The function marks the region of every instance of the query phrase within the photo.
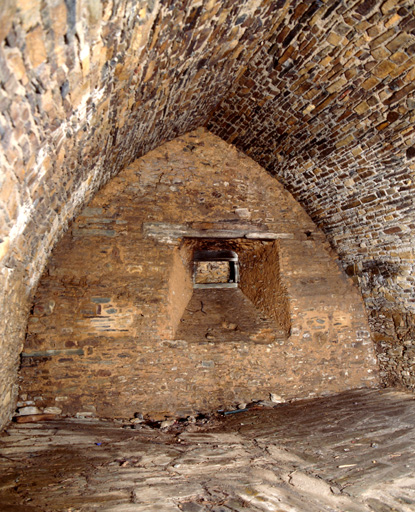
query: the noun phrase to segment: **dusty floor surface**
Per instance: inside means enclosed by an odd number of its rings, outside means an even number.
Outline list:
[[[167,431],[143,426],[133,430],[128,423],[93,420],[63,420],[38,424],[12,425],[0,436],[0,511],[5,512],[64,511],[165,512],[175,511],[196,512],[264,511],[349,512],[403,512],[415,510],[415,401],[413,395],[392,390],[356,390],[327,398],[308,400],[266,408],[255,407],[247,411],[212,419],[203,425],[183,423],[174,425]]]
[[[258,310],[240,289],[195,289],[174,338],[189,341],[200,341],[204,339],[213,342],[233,341],[242,342],[271,343],[277,341],[284,341],[286,337],[283,332],[274,321]]]

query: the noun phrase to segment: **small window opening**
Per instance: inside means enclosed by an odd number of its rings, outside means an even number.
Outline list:
[[[237,288],[239,280],[238,256],[234,251],[228,250],[198,250],[194,252],[194,265],[193,276],[194,288]]]

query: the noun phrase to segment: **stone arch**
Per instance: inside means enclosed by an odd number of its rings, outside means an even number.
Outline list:
[[[38,288],[23,355],[22,392],[30,402],[37,397],[37,407],[50,408],[58,400],[65,415],[95,410],[100,417],[127,416],[135,412],[162,418],[206,411],[266,397],[273,392],[285,399],[314,396],[356,387],[377,385],[377,370],[363,304],[355,288],[330,255],[323,235],[293,198],[250,158],[201,128],[163,145],[134,162],[110,181],[83,210],[56,248]],[[193,289],[192,276],[193,249],[226,247],[237,252],[241,263],[241,288]]]

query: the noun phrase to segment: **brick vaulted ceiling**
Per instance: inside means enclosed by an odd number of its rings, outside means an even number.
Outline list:
[[[322,226],[350,273],[359,275],[362,285],[370,290],[371,299],[402,299],[415,310],[415,294],[412,278],[392,280],[392,275],[411,276],[413,269],[414,231],[415,109],[415,11],[413,2],[367,0],[363,2],[315,2],[293,3],[281,22],[247,65],[245,71],[215,112],[208,126],[213,132],[236,145],[284,183],[318,224]],[[389,294],[382,289],[387,283]]]
[[[0,375],[0,406],[8,408],[15,393],[6,382],[16,368],[24,332],[26,307],[53,245],[76,213],[106,181],[140,156],[164,142],[202,125],[251,156],[287,187],[326,233],[349,274],[358,282],[370,308],[385,306],[402,316],[393,326],[408,325],[408,314],[415,312],[414,273],[415,75],[415,9],[413,0],[223,0],[105,0],[4,0],[0,16],[0,231],[2,344],[5,371]]]

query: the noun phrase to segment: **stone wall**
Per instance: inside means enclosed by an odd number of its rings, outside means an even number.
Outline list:
[[[241,288],[244,293],[255,305],[259,310],[275,320],[287,337],[291,334],[291,318],[290,305],[287,291],[281,280],[281,266],[280,262],[281,246],[276,242],[270,243],[258,242],[255,244],[246,244],[243,251],[241,251]]]
[[[413,378],[413,370],[415,362],[415,350],[414,346],[415,332],[415,314],[411,313],[404,313],[400,310],[383,307],[380,311],[372,311],[369,321],[372,330],[380,365],[380,376],[387,386],[403,387],[411,390],[415,390]]]
[[[321,395],[360,386],[377,385],[377,369],[362,302],[358,292],[330,254],[323,235],[289,194],[252,160],[203,129],[199,129],[160,147],[130,165],[103,188],[80,214],[54,251],[38,288],[29,322],[21,373],[22,400],[34,401],[39,408],[58,406],[67,414],[91,412],[104,416],[129,417],[138,411],[154,418],[193,413],[221,407],[233,407],[239,401],[266,399],[271,392],[287,398]],[[225,338],[211,342],[201,333],[199,339],[189,342],[176,337],[175,332],[191,295],[192,247],[201,247],[196,236],[215,239],[216,248],[233,249],[241,256],[241,285],[255,253],[260,260],[257,266],[257,287],[267,287],[258,274],[275,272],[286,295],[285,302],[290,311],[291,337],[270,343],[239,340],[237,331],[230,342]],[[257,294],[252,300],[267,297],[264,312],[279,307],[278,291],[277,295]],[[254,235],[279,237],[279,243],[249,240]],[[240,238],[240,230],[248,230],[247,239]],[[246,287],[253,290],[254,282],[247,280]],[[244,244],[256,250],[244,250]]]

